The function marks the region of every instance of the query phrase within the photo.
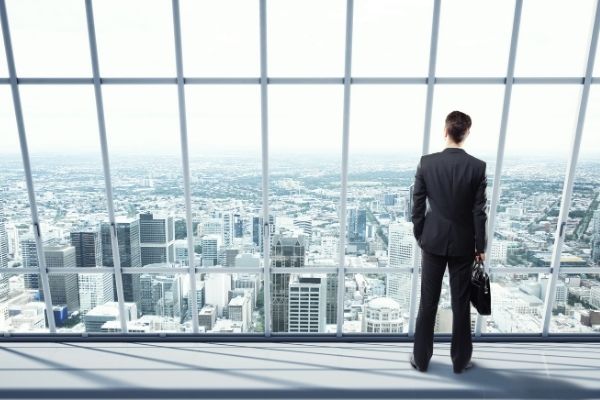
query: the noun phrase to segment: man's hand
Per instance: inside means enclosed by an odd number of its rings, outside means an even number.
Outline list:
[[[485,253],[483,252],[479,253],[477,253],[475,254],[475,258],[477,262],[483,262],[485,259]]]

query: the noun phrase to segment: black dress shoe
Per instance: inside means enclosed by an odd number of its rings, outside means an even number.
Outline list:
[[[454,373],[461,373],[473,367],[474,366],[473,362],[469,361],[463,368],[459,369],[454,368]]]
[[[427,370],[427,368],[422,368],[416,365],[413,354],[412,356],[411,354],[410,359],[410,363],[412,367],[416,370],[420,371],[421,372],[426,372]]]

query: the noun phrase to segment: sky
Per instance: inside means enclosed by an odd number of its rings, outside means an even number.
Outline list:
[[[342,77],[344,72],[345,0],[268,0],[267,13],[268,75],[274,77]],[[423,77],[427,76],[433,1],[355,0],[351,75],[358,77]],[[259,73],[259,23],[258,0],[181,1],[181,13],[184,73],[188,77],[257,77]],[[95,1],[94,7],[101,75],[105,77],[175,77],[171,0]],[[84,1],[7,0],[7,6],[18,77],[91,77]],[[513,1],[455,0],[442,2],[436,70],[436,76],[503,77],[506,72],[514,7]],[[583,76],[594,10],[594,1],[527,0],[524,4],[514,76]],[[425,114],[426,85],[352,85],[349,152],[421,153]],[[127,154],[177,154],[180,150],[176,85],[103,85],[109,151]],[[342,152],[343,85],[269,85],[269,144],[271,152]],[[261,153],[259,85],[186,85],[188,135],[191,154],[237,151],[250,155]],[[96,112],[92,85],[20,85],[28,141],[32,155],[46,152],[71,153],[99,151]],[[506,156],[535,152],[567,158],[575,126],[582,85],[537,85],[514,85],[505,151]],[[467,112],[474,122],[464,148],[476,155],[495,156],[504,94],[504,85],[435,85],[432,114],[430,152],[443,149],[443,120],[452,109]],[[9,85],[0,85],[0,132],[3,144],[0,152],[19,152]],[[582,154],[600,153],[600,85],[593,85],[583,138]],[[7,77],[4,46],[0,44],[0,77]],[[595,62],[595,76],[600,76],[600,62]]]

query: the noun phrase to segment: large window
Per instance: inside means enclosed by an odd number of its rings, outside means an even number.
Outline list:
[[[0,332],[26,332],[99,334],[111,332],[229,334],[411,334],[419,306],[421,252],[412,235],[411,210],[415,169],[421,155],[444,149],[444,118],[455,109],[471,114],[473,124],[464,150],[487,163],[489,232],[488,262],[493,296],[492,316],[480,319],[472,309],[473,330],[483,334],[596,333],[600,332],[600,178],[598,78],[584,80],[593,29],[598,29],[597,0],[507,1],[333,0],[224,0],[66,1],[5,0],[0,46]],[[451,332],[451,297],[446,273],[438,310],[436,333]],[[573,142],[578,120],[586,123],[581,142]],[[570,195],[570,204],[561,204],[561,195]],[[591,85],[589,103],[582,95]],[[552,260],[558,245],[561,255]]]

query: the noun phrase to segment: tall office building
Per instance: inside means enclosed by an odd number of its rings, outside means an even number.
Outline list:
[[[77,274],[72,273],[70,274],[52,274],[48,275],[52,305],[66,305],[69,313],[80,310],[78,278]],[[75,268],[76,264],[76,254],[74,246],[65,245],[61,246],[44,246],[44,254],[47,268]],[[42,297],[44,296],[43,289],[39,289]]]
[[[301,217],[294,219],[293,224],[293,225],[301,230],[303,234],[307,236],[309,240],[310,241],[312,237],[312,220],[308,217]]]
[[[219,255],[221,251],[222,244],[220,236],[213,234],[209,235],[204,235],[201,239],[202,256],[201,257],[202,262],[202,266],[214,266],[219,264]]]
[[[138,267],[142,266],[141,259],[139,229],[139,222],[137,219],[125,218],[119,218],[116,222],[116,227],[118,240],[119,254],[122,268]],[[140,285],[139,274],[123,274],[123,280],[124,300],[127,302],[136,302],[136,311],[140,310]],[[104,266],[114,266],[110,232],[111,227],[109,223],[102,223],[101,228],[102,258]],[[116,285],[113,274],[113,290],[116,296]]]
[[[411,268],[415,265],[420,265],[420,249],[413,236],[412,223],[401,221],[389,224],[388,245],[389,268],[407,267]],[[407,310],[410,302],[411,284],[411,274],[409,270],[388,273],[387,278],[387,296],[397,301],[402,310]]]
[[[75,248],[76,254],[76,266],[79,268],[93,268],[97,266],[102,266],[102,256],[100,235],[98,231],[90,229],[72,232],[70,234],[71,245]]]
[[[347,232],[348,248],[351,253],[363,254],[366,250],[366,236],[367,232],[366,213],[366,209],[355,207],[348,209],[347,218]]]
[[[600,264],[600,210],[595,210],[592,219],[592,229],[591,227],[592,235],[592,243],[591,256],[592,262],[596,264]]]
[[[142,274],[140,278],[141,292],[141,311],[143,315],[154,315],[164,317],[174,318],[180,322],[185,318],[186,314],[183,297],[182,276],[177,274]]]
[[[253,216],[252,223],[252,238],[253,242],[259,249],[262,255],[263,249],[263,222],[264,220],[262,216]],[[269,217],[269,222],[271,230],[270,234],[274,234],[275,230],[275,218],[272,214]]]
[[[243,237],[244,229],[244,220],[239,213],[235,213],[237,214],[234,214],[234,222],[233,226],[234,232],[233,238],[241,238]]]
[[[289,313],[289,293],[290,273],[276,273],[276,269],[284,267],[291,268],[299,268],[305,266],[305,238],[303,235],[293,236],[284,236],[280,234],[272,235],[271,250],[271,269],[272,273],[271,280],[272,332],[288,332],[289,325],[288,321]]]
[[[112,302],[114,298],[114,294],[112,274],[96,273],[79,273],[78,276],[79,298],[80,302],[80,311],[84,314],[97,306]]]
[[[24,237],[20,242],[20,249],[23,267],[26,268],[36,268],[39,266],[38,261],[37,249],[35,239],[31,237]],[[39,289],[39,274],[24,274],[24,289]]]
[[[233,244],[234,230],[234,213],[229,211],[221,212],[220,211],[219,216],[222,220],[223,232],[222,242],[224,247],[227,248]]]
[[[325,276],[321,277],[306,277],[294,275],[289,285],[289,332],[315,333],[324,332],[326,320],[326,309],[325,304],[327,296],[326,293],[326,280]]]
[[[8,239],[6,229],[6,223],[5,219],[3,205],[0,201],[0,269],[8,268]],[[7,298],[9,294],[9,275],[0,273],[0,300]]]
[[[156,217],[151,213],[144,213],[139,215],[140,245],[142,266],[145,265],[159,263],[175,263],[175,249],[174,247],[175,241],[174,220],[172,216]]]

